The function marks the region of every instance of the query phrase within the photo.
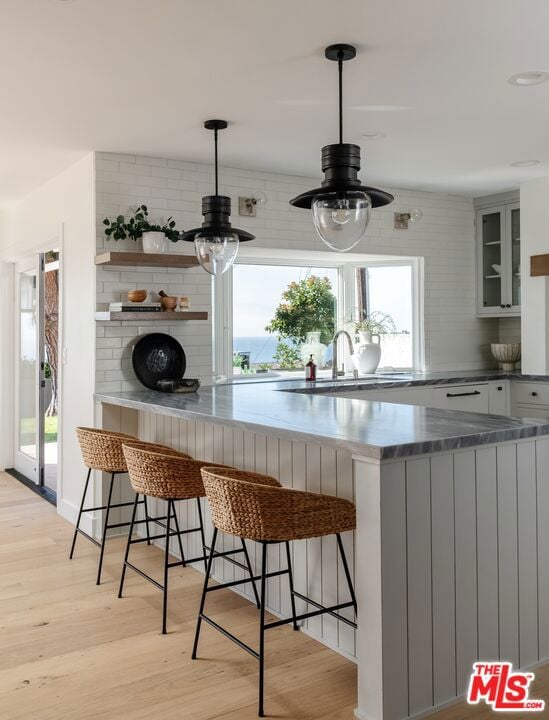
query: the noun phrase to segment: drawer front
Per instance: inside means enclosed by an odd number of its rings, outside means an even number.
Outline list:
[[[382,390],[356,391],[345,392],[341,391],[331,392],[325,394],[331,396],[350,399],[358,399],[372,401],[378,401],[391,403],[415,405],[420,406],[431,406],[432,391],[430,387],[423,387],[411,388],[407,387],[401,388],[394,388]]]
[[[549,407],[537,407],[530,405],[515,405],[513,412],[514,417],[544,419],[549,419]]]
[[[545,383],[525,382],[516,382],[513,387],[514,403],[517,404],[544,405],[549,406],[549,384]]]
[[[488,384],[473,385],[446,386],[435,388],[434,392],[435,406],[439,408],[485,413],[489,413],[489,388]]]

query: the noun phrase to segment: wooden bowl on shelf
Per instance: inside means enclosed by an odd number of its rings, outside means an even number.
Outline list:
[[[164,311],[174,311],[177,306],[178,298],[173,296],[162,296],[160,298],[161,306]]]
[[[132,290],[128,291],[127,296],[129,301],[137,303],[144,302],[147,296],[147,290],[140,289],[138,290]]]

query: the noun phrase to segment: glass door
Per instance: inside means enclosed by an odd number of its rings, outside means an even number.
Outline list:
[[[55,249],[44,253],[40,253],[17,266],[17,325],[18,331],[16,349],[16,406],[17,428],[14,468],[27,480],[37,485],[43,494],[54,502],[56,493],[57,475],[58,377],[59,301],[59,251]]]
[[[39,345],[40,334],[39,329],[39,258],[27,264],[23,264],[18,267],[18,281],[17,285],[18,301],[18,317],[17,392],[16,396],[17,414],[17,432],[15,462],[15,469],[34,483],[40,484],[42,459],[40,450],[41,446],[40,397],[39,387],[40,383],[40,361],[41,353]]]
[[[59,291],[60,287],[59,276],[59,250],[52,250],[45,253],[43,257],[42,275],[43,299],[43,342],[40,368],[42,372],[40,380],[40,387],[42,395],[41,417],[43,421],[43,443],[44,473],[43,484],[46,490],[56,494],[57,487],[58,461],[58,428],[59,410],[58,406],[59,368]]]
[[[503,208],[496,208],[480,213],[478,225],[479,229],[479,286],[481,294],[479,312],[500,312],[504,307],[506,292],[504,267],[506,263],[502,241],[505,235],[504,229],[505,215]]]

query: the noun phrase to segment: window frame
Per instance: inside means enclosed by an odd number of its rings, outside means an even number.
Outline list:
[[[424,371],[424,297],[423,284],[424,262],[422,257],[402,257],[356,254],[351,253],[341,256],[326,252],[277,250],[262,248],[245,248],[241,247],[235,264],[300,267],[326,267],[338,269],[337,318],[337,328],[342,328],[354,321],[355,299],[355,272],[357,267],[383,266],[410,266],[412,271],[412,342],[414,370]],[[213,370],[214,382],[232,378],[233,314],[233,268],[222,275],[212,279],[212,326]]]

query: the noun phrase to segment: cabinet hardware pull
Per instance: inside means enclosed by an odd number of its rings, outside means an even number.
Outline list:
[[[446,397],[451,398],[457,397],[474,396],[479,395],[482,393],[480,391],[474,390],[476,391],[461,393],[448,393],[447,392]]]
[[[503,390],[502,386],[498,386],[497,389],[498,391],[502,391]]]
[[[532,391],[534,392],[531,392],[531,396],[533,397],[537,397],[538,393],[536,391]]]

